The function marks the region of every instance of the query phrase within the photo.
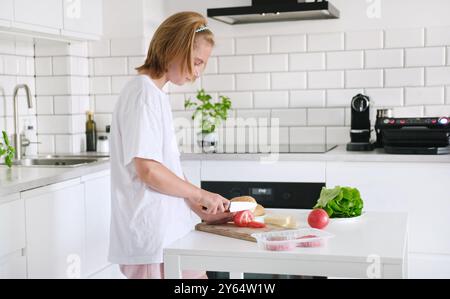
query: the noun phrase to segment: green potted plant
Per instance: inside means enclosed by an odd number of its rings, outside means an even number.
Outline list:
[[[218,141],[218,137],[217,130],[222,122],[228,119],[228,112],[231,108],[232,104],[229,98],[225,96],[220,96],[218,102],[212,102],[212,96],[208,94],[202,89],[198,91],[196,98],[199,101],[194,102],[189,99],[185,100],[185,109],[195,108],[192,118],[195,121],[199,121],[200,132],[198,133],[197,138],[198,143],[204,152],[215,152]]]
[[[14,147],[10,145],[10,142],[7,133],[4,131],[2,131],[3,138],[3,142],[0,141],[0,160],[4,155],[5,164],[11,169],[12,165],[14,158],[15,151]]]

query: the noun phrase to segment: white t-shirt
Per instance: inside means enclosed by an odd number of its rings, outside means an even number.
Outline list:
[[[174,130],[172,114],[168,96],[158,88],[148,76],[139,75],[126,84],[120,95],[113,114],[111,129],[111,193],[112,205],[109,262],[125,265],[163,263],[163,248],[172,243],[194,229],[195,224],[200,223],[200,218],[189,208],[184,199],[165,195],[153,190],[138,178],[133,161],[135,157],[158,161],[179,177],[184,179]]]

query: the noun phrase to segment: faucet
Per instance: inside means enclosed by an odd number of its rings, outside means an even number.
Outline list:
[[[18,94],[19,90],[23,88],[25,90],[27,98],[28,108],[32,110],[33,106],[30,88],[25,84],[20,84],[15,87],[13,94],[14,108],[14,137],[13,135],[14,144],[16,148],[15,155],[15,159],[17,160],[21,160],[22,154],[22,143],[20,131],[19,127]]]

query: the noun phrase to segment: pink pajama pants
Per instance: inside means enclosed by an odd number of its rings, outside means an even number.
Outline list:
[[[164,279],[164,264],[149,264],[147,265],[120,265],[120,269],[123,275],[129,279]],[[182,279],[207,279],[206,273],[197,271],[182,271]]]

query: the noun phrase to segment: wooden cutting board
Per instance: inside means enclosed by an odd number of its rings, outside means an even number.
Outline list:
[[[251,237],[251,234],[256,233],[287,230],[288,229],[279,226],[269,225],[265,228],[257,229],[256,228],[238,227],[231,223],[226,224],[222,225],[209,225],[205,223],[201,223],[196,226],[196,230],[223,236],[252,242],[256,242],[255,238]]]

